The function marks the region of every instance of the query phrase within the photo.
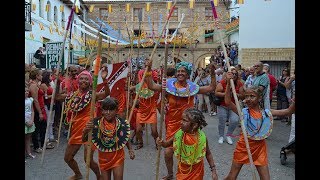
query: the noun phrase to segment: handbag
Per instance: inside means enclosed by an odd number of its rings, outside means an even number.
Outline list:
[[[212,100],[213,102],[216,106],[220,106],[222,101],[223,101],[223,98],[215,96],[216,95],[212,94]]]

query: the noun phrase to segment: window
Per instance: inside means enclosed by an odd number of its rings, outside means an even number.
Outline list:
[[[139,30],[134,30],[134,37],[138,37],[141,32],[139,34]]]
[[[54,21],[58,26],[58,10],[56,6],[54,6]]]
[[[205,43],[213,43],[214,39],[214,30],[205,30]]]
[[[65,28],[65,15],[63,11],[61,14],[61,26],[64,30]]]
[[[213,17],[212,12],[212,8],[210,7],[205,7],[205,20],[212,20],[212,15]]]
[[[51,22],[52,21],[51,16],[51,5],[50,1],[47,1],[46,7],[47,13],[47,20]]]
[[[44,18],[44,9],[43,4],[44,6],[44,0],[39,0],[39,16],[43,18]]]
[[[107,21],[108,12],[108,8],[100,8],[99,11],[99,18],[103,21]]]
[[[171,17],[170,20],[174,21],[178,21],[178,9],[176,6],[175,9],[174,9]]]
[[[139,21],[139,13],[143,14],[142,13],[142,8],[133,8],[133,21]],[[142,14],[141,17],[142,18]],[[140,20],[142,21],[142,19]]]

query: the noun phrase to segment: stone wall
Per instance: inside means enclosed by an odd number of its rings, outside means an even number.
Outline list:
[[[243,67],[247,67],[253,65],[255,62],[260,61],[290,61],[290,66],[291,74],[292,74],[295,68],[295,48],[244,48],[240,50],[239,54],[241,61],[242,68]]]

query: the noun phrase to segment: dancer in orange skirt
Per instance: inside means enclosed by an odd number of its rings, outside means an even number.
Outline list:
[[[153,82],[151,76],[151,69],[152,63],[150,60],[146,60],[147,71],[146,77],[146,81],[149,89],[155,91],[162,91],[162,88],[166,88],[166,95],[168,106],[166,113],[165,119],[166,125],[166,140],[170,140],[174,135],[181,127],[182,114],[185,109],[194,107],[194,95],[199,94],[203,94],[215,91],[214,90],[216,81],[215,78],[215,69],[212,63],[209,65],[211,73],[212,80],[210,86],[204,86],[200,87],[196,84],[190,81],[189,78],[191,74],[192,68],[192,64],[187,62],[180,62],[176,64],[176,73],[175,78],[170,78],[166,80],[166,83],[163,83],[163,87],[160,85]],[[161,178],[165,180],[173,179],[173,151],[172,147],[167,147],[165,150],[165,160],[168,172],[167,176]]]
[[[147,129],[146,123],[147,124],[151,124],[151,133],[155,141],[158,136],[157,125],[157,101],[159,97],[159,92],[155,92],[149,89],[148,88],[147,84],[144,82],[139,82],[135,87],[136,92],[139,96],[139,108],[137,109],[136,120],[136,129],[137,145],[135,149],[139,149],[143,147],[142,127],[144,124]],[[158,76],[157,72],[153,70],[151,73],[153,80],[153,81],[157,82],[157,76]],[[141,81],[143,76],[144,70],[140,70],[138,73],[138,80]],[[142,87],[139,94],[138,92],[138,88],[139,90],[140,86],[142,86]]]
[[[245,93],[245,97],[244,101],[247,107],[242,109],[243,119],[247,134],[251,153],[252,155],[253,162],[257,169],[261,180],[270,180],[270,176],[269,172],[268,163],[267,144],[265,140],[272,132],[273,122],[273,115],[277,116],[281,116],[288,115],[294,112],[294,106],[290,106],[289,109],[282,110],[262,109],[259,104],[259,103],[263,102],[262,96],[262,92],[257,86],[253,86],[246,89]],[[228,175],[224,180],[235,180],[237,177],[244,163],[245,164],[249,164],[249,157],[247,151],[243,134],[241,133],[240,137],[235,148],[234,153],[231,169]],[[227,83],[225,95],[225,102],[228,107],[233,111],[238,114],[236,106],[231,100],[230,84],[230,80],[232,76],[232,72],[228,72],[226,77]]]
[[[212,154],[209,148],[208,141],[205,134],[201,129],[207,125],[205,118],[202,113],[202,112],[194,108],[189,108],[184,111],[182,115],[181,129],[175,133],[174,137],[167,141],[163,141],[158,138],[157,141],[158,144],[164,147],[168,147],[173,145],[174,153],[178,160],[178,170],[176,176],[176,180],[203,180],[204,172],[204,158],[205,156],[210,166],[211,174],[213,180],[218,180],[218,178]]]
[[[100,180],[107,180],[111,179],[111,172],[113,172],[113,176],[115,180],[123,179],[124,164],[125,154],[123,146],[127,146],[129,151],[130,159],[134,159],[135,155],[129,140],[130,132],[130,126],[126,119],[121,118],[117,114],[118,108],[118,104],[117,100],[111,97],[108,97],[101,102],[101,107],[102,117],[95,118],[93,121],[89,121],[83,131],[82,137],[83,141],[87,141],[89,131],[92,130],[92,142],[98,150],[99,166],[100,166],[101,176]]]
[[[90,108],[92,96],[92,92],[91,88],[92,82],[92,78],[91,74],[87,71],[82,71],[77,78],[79,89],[66,97],[66,102],[67,120],[71,126],[70,132],[70,136],[67,147],[65,153],[64,160],[73,171],[76,174],[69,179],[82,179],[82,173],[81,173],[77,163],[74,159],[74,157],[83,144],[85,144],[82,140],[82,132],[90,118]],[[91,151],[90,167],[94,172],[98,180],[100,175],[98,164],[93,160],[93,155],[94,151]],[[104,91],[96,93],[96,100],[100,100],[106,98],[110,93],[108,83],[105,83]],[[101,74],[102,78],[105,82],[107,74],[104,69]],[[84,146],[84,158],[86,162],[86,156],[87,146]]]

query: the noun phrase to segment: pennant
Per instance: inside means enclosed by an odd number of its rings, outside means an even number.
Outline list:
[[[194,7],[195,0],[189,0],[189,5],[190,9],[193,9]]]
[[[126,6],[126,12],[130,12],[130,3],[127,3]]]
[[[50,33],[53,34],[53,31],[51,25],[49,28]]]
[[[29,35],[31,39],[34,39],[34,36],[31,32]]]
[[[32,4],[32,11],[36,11],[36,4]]]
[[[40,30],[44,30],[44,27],[42,23],[39,23]]]
[[[218,1],[220,0],[214,0],[214,4],[216,7],[220,4],[219,3]]]
[[[53,23],[56,28],[58,26],[56,22],[54,21]]]
[[[64,12],[64,6],[62,5],[61,4],[59,10],[60,8],[60,12]]]
[[[149,12],[150,10],[150,2],[146,3],[146,11]]]
[[[244,0],[237,0],[237,4],[244,4]]]
[[[75,11],[78,15],[79,12],[79,10],[78,6],[75,6]]]
[[[108,12],[111,13],[112,13],[112,5],[110,4],[108,4]]]
[[[92,13],[94,9],[94,5],[90,5],[89,12]]]
[[[172,5],[172,1],[168,1],[167,4],[167,9],[170,10]]]
[[[47,12],[49,12],[50,6],[51,5],[47,4],[45,10]]]

